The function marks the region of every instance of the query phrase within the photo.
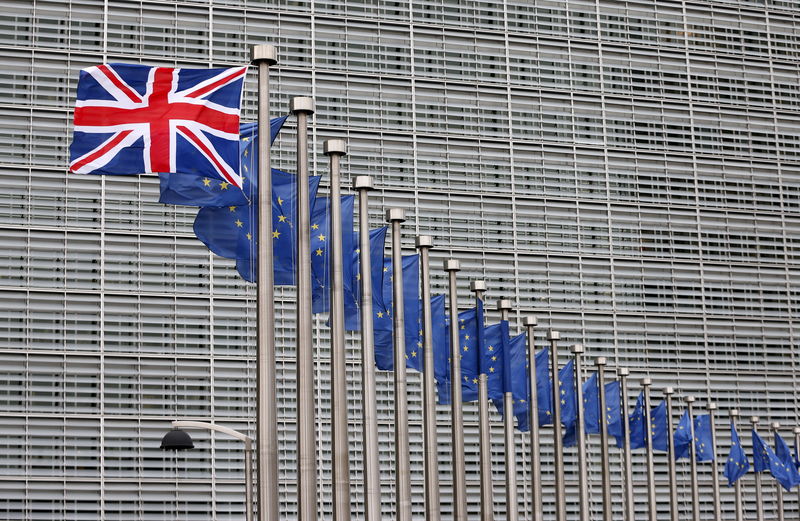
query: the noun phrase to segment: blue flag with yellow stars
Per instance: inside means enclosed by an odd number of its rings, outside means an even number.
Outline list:
[[[670,432],[667,415],[666,402],[662,400],[660,404],[651,410],[651,434],[653,450],[668,452],[668,445]]]
[[[459,313],[459,353],[461,364],[461,385],[463,402],[477,401],[478,397],[478,385],[479,369],[478,358],[477,309],[473,308]],[[446,376],[437,382],[438,403],[442,405],[450,403],[450,357],[448,340],[446,371]]]
[[[552,381],[550,376],[549,357],[550,356],[548,347],[534,354],[535,374],[536,382],[538,423],[543,426],[552,424]]]
[[[710,415],[704,414],[697,416],[694,420],[694,430],[696,457],[698,462],[711,461],[715,460],[715,450],[713,443],[711,430]]]
[[[679,422],[673,437],[675,451],[674,458],[676,460],[683,458],[689,457],[690,453],[690,444],[692,441],[691,430],[692,424],[692,420],[687,409],[682,416]]]
[[[620,447],[623,442],[623,415],[621,405],[621,389],[619,380],[615,380],[605,384],[606,405],[605,418],[608,434],[615,437]]]
[[[160,189],[160,195],[159,202],[166,204],[197,206],[246,206],[253,198],[257,173],[256,168],[258,127],[257,123],[242,123],[240,127],[240,139],[239,143],[241,174],[244,183],[242,191],[222,180],[189,175],[180,175],[163,173],[159,173]],[[272,119],[270,124],[273,143],[288,116]]]
[[[597,380],[597,373],[595,373],[583,384],[585,432],[587,434],[600,434],[599,390]],[[605,422],[609,434],[614,435],[615,433],[614,428],[619,429],[621,424],[620,411],[620,389],[619,382],[615,380],[605,384],[605,399],[606,403]]]
[[[510,385],[513,402],[513,413],[517,419],[517,428],[522,432],[527,432],[530,428],[528,418],[530,395],[530,380],[528,376],[527,343],[527,337],[524,332],[506,341],[503,357],[504,363],[503,374],[510,374],[510,380],[503,385]],[[505,413],[504,408],[504,402],[502,398],[492,400],[499,414],[503,417]],[[489,327],[499,326],[499,324]]]
[[[576,422],[577,416],[577,398],[574,369],[574,360],[570,359],[562,368],[559,372],[560,404],[561,414],[561,423],[568,428]]]
[[[449,331],[446,316],[444,295],[432,295],[431,300],[432,344],[434,363],[434,376],[438,386],[439,381],[446,381],[449,386]]]
[[[379,370],[394,371],[393,346],[393,268],[391,258],[384,258],[381,276],[381,292],[375,291],[373,302],[373,320],[375,343],[375,355],[376,365]],[[419,254],[402,256],[404,313],[404,324],[406,367],[420,371],[422,363],[422,356],[419,313]]]
[[[791,488],[800,483],[800,475],[796,466],[791,452],[788,446],[782,437],[776,432],[774,433],[775,442],[775,455],[782,464],[791,482]]]
[[[361,301],[360,274],[360,254],[358,232],[353,232],[353,246],[352,271],[354,279],[350,286],[349,293],[345,298],[345,329],[349,331],[360,331],[360,305]],[[383,290],[382,285],[382,280],[385,239],[388,227],[369,230],[370,248],[370,258],[373,300],[373,307],[375,300],[374,296]],[[379,300],[382,306],[382,294]]]
[[[552,380],[548,372],[545,372],[544,368],[549,368],[549,350],[546,349],[535,355],[537,375],[537,397],[538,401],[540,425],[549,425],[553,423],[552,416]],[[560,369],[558,374],[561,406],[561,423],[567,427],[575,422],[575,407],[574,362],[571,360]],[[565,419],[565,406],[568,410]],[[544,381],[544,386],[539,384]]]
[[[483,334],[479,336],[479,347],[482,336],[483,344],[479,356],[479,374],[487,374],[488,399],[493,400],[498,400],[502,402],[505,391],[513,392],[510,379],[511,375],[506,373],[506,354],[509,337],[508,321],[501,321],[500,323],[491,325],[484,328],[479,327],[478,331],[483,330]]]
[[[750,468],[749,462],[745,452],[742,446],[737,432],[734,423],[731,421],[731,446],[725,466],[724,475],[728,481],[728,486],[732,487],[736,481],[746,474]]]
[[[640,391],[634,409],[629,418],[630,447],[632,450],[646,447],[646,423],[643,391]]]
[[[311,241],[312,313],[323,313],[330,311],[330,277],[331,273],[330,248],[330,197],[317,197],[312,208],[310,219],[311,227]],[[342,232],[342,274],[345,303],[345,309],[354,307],[352,286],[353,282],[353,229],[354,195],[346,195],[340,197]]]
[[[255,257],[257,250],[257,204],[247,204],[242,206],[202,207],[195,218],[194,231],[198,239],[204,243],[212,252],[222,257],[234,259],[249,259]],[[294,254],[294,241],[291,237],[291,225],[288,218],[284,219],[296,205],[296,176],[273,168],[272,174],[273,194],[272,212],[276,228],[273,233],[275,253],[274,257],[275,285],[293,284],[294,263],[292,258]],[[309,177],[309,190],[314,195],[319,185],[320,177]],[[284,238],[288,247],[279,245],[277,240],[282,230],[287,232]],[[291,268],[290,277],[286,277],[286,266]]]
[[[785,464],[781,462],[773,451],[763,440],[754,429],[752,431],[753,455],[755,472],[762,472],[768,470],[772,475],[788,492],[795,484]]]

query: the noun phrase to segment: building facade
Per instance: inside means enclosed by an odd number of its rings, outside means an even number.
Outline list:
[[[797,1],[449,0],[263,0],[147,1],[3,0],[0,4],[0,44],[3,66],[0,93],[0,343],[0,519],[83,520],[244,519],[242,446],[235,440],[193,431],[198,449],[177,455],[161,452],[158,443],[174,418],[212,421],[254,434],[255,355],[254,287],[239,280],[232,262],[212,255],[193,235],[194,208],[158,204],[157,178],[66,175],[77,71],[103,61],[190,67],[246,64],[251,44],[276,44],[280,62],[273,70],[273,112],[285,113],[293,96],[314,96],[312,170],[326,174],[323,139],[346,138],[345,179],[368,173],[379,187],[370,216],[375,227],[389,205],[408,209],[403,242],[410,253],[416,233],[434,235],[434,286],[443,291],[442,258],[462,260],[460,307],[470,306],[469,280],[486,279],[489,306],[502,297],[513,300],[512,332],[523,316],[537,315],[541,347],[548,329],[560,330],[564,345],[581,341],[590,361],[598,355],[631,369],[631,396],[638,392],[638,378],[650,376],[656,402],[665,386],[719,405],[719,458],[728,453],[727,411],[734,407],[764,420],[782,422],[787,437],[798,420],[800,253],[800,13]],[[280,288],[276,300],[281,498],[283,519],[296,515],[292,288]],[[320,518],[331,517],[329,357],[325,316],[315,323]],[[349,339],[351,462],[354,517],[362,516],[359,343]],[[384,517],[393,513],[392,375],[378,376]],[[423,515],[420,378],[410,374],[411,446],[415,519]],[[477,406],[466,406],[469,512],[477,516]],[[439,409],[443,519],[450,517],[448,411]],[[497,519],[504,519],[502,426],[495,414],[493,461]],[[531,483],[526,438],[517,435],[520,512],[529,512]],[[294,129],[291,120],[274,146],[274,167],[294,171]],[[598,441],[590,439],[592,509],[600,512]],[[549,433],[543,436],[545,511],[553,512]],[[656,456],[660,514],[667,516],[666,456]],[[255,73],[246,80],[244,120],[255,120]],[[567,451],[568,486],[575,491],[575,453]],[[681,497],[688,497],[687,465],[680,463]],[[619,494],[619,455],[612,449],[612,475]],[[644,484],[643,454],[637,454],[636,486]],[[701,465],[701,486],[709,493],[710,467]],[[723,490],[725,516],[732,516],[731,492]],[[797,512],[797,497],[786,497],[787,512]],[[743,483],[752,500],[752,474]],[[764,486],[772,506],[774,486]],[[738,426],[749,448],[746,425]]]

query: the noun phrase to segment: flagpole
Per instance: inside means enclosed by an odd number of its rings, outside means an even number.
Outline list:
[[[582,521],[589,521],[590,514],[589,509],[587,460],[585,440],[583,398],[582,383],[583,379],[582,356],[584,349],[581,344],[574,344],[571,349],[573,356],[574,364],[576,403],[576,420],[575,424],[578,453],[578,478],[579,500],[579,519]]]
[[[528,413],[530,436],[531,458],[531,468],[533,516],[533,521],[543,521],[543,514],[542,493],[540,487],[533,481],[538,479],[541,484],[540,446],[539,433],[537,380],[536,375],[534,329],[538,323],[537,317],[529,316],[524,319],[527,335],[527,348],[528,374],[530,383]]]
[[[761,473],[754,470],[755,488],[756,510],[756,517],[757,521],[764,521],[762,485]],[[752,429],[756,431],[759,421],[759,416],[751,416]]]
[[[420,255],[422,300],[423,342],[423,413],[425,500],[425,521],[440,521],[440,516],[437,437],[433,343],[433,330],[431,304],[430,271],[430,262],[429,255],[433,245],[432,237],[427,235],[421,235],[416,238],[416,245]]]
[[[554,456],[554,472],[556,500],[555,505],[555,521],[566,521],[566,511],[565,482],[563,464],[563,445],[561,425],[560,391],[558,357],[558,348],[557,344],[560,337],[560,332],[551,329],[548,333],[548,339],[551,344],[550,354],[551,362],[552,403]]]
[[[646,448],[647,489],[648,503],[648,517],[649,521],[657,521],[657,510],[655,488],[654,463],[654,456],[652,448],[652,428],[651,411],[650,388],[653,381],[648,377],[644,377],[641,382],[644,393]]]
[[[741,479],[737,479],[734,484],[735,500],[735,521],[743,521],[744,519],[742,495],[741,484]],[[731,422],[735,428],[739,413],[738,409],[731,409],[729,412]]]
[[[483,364],[479,362],[478,400],[479,412],[479,468],[480,490],[480,521],[493,521],[493,487],[492,482],[490,428],[489,417],[488,376],[481,369]],[[486,283],[482,280],[475,280],[470,283],[470,290],[475,293],[475,306],[481,305],[486,289]],[[483,356],[484,345],[477,346],[479,357]],[[485,322],[477,323],[477,328],[485,328]]]
[[[340,176],[341,159],[346,153],[346,145],[343,139],[331,139],[324,142],[322,152],[330,157],[330,268],[331,274],[330,287],[331,365],[331,402],[333,481],[333,521],[349,521],[351,512],[350,497],[348,418],[344,302],[343,277],[343,257]]]
[[[618,375],[620,379],[620,384],[622,408],[621,413],[622,421],[623,443],[623,458],[625,494],[625,503],[626,521],[635,521],[635,508],[633,492],[632,473],[632,457],[630,441],[630,428],[628,414],[628,397],[627,378],[630,374],[628,368],[622,367],[618,369]]]
[[[696,450],[695,439],[694,425],[693,404],[695,400],[694,396],[689,395],[685,399],[687,406],[690,422],[690,468],[692,512],[692,521],[700,521],[699,492],[697,470]]]
[[[597,377],[599,405],[598,403],[599,414],[598,418],[600,429],[601,459],[601,472],[602,486],[603,508],[603,521],[612,521],[612,512],[611,485],[609,463],[609,450],[608,445],[609,441],[608,430],[607,407],[605,389],[605,368],[608,360],[604,357],[598,357],[595,361],[598,377]]]
[[[505,460],[506,488],[506,521],[518,521],[517,479],[516,466],[516,447],[514,431],[513,394],[508,388],[504,393],[504,406]],[[511,301],[507,299],[497,301],[497,309],[501,315],[501,321],[508,321],[509,312],[512,307]],[[504,352],[504,371],[509,368],[510,353]],[[509,375],[504,375],[504,378],[510,381]]]
[[[672,434],[673,432],[672,396],[675,390],[671,387],[667,387],[664,392],[666,399],[667,432],[668,444],[668,466],[669,486],[670,508],[670,521],[679,521],[676,468],[674,438]]]
[[[279,514],[277,412],[277,396],[275,380],[275,367],[273,261],[271,232],[272,228],[271,167],[270,163],[271,135],[269,113],[269,67],[277,63],[277,51],[273,45],[256,45],[251,47],[251,61],[258,66],[258,132],[261,137],[258,141],[258,185],[263,196],[259,197],[258,211],[257,314],[257,351],[256,356],[257,378],[257,422],[256,451],[258,520],[263,521],[277,521]]]
[[[405,220],[405,211],[401,208],[391,208],[386,211],[386,221],[391,224],[392,241],[391,254],[392,258],[393,306],[392,314],[393,318],[394,371],[395,433],[395,455],[396,521],[411,521],[410,467],[407,390],[406,375],[404,301],[403,286],[403,266],[401,245],[400,226]]]
[[[721,521],[721,502],[717,460],[716,439],[715,416],[715,412],[717,408],[715,403],[709,402],[707,406],[709,417],[711,444],[713,458],[711,462],[712,478],[712,487],[714,507],[714,521]]]
[[[781,485],[779,481],[775,480],[774,482],[776,490],[776,501],[777,521],[784,521],[784,509],[783,490]],[[772,422],[771,427],[774,434],[778,434],[780,427],[780,422]]]
[[[798,450],[800,450],[800,427],[796,427],[793,429],[795,444],[795,457],[800,459],[800,454],[797,453]],[[798,487],[798,507],[800,510],[800,487]]]
[[[455,259],[444,260],[444,269],[448,274],[450,333],[450,385],[452,445],[453,485],[453,521],[467,521],[466,504],[466,494],[463,419],[461,385],[461,369],[459,347],[459,328],[456,275],[460,268],[460,262]]]
[[[314,100],[308,97],[296,97],[291,100],[290,109],[297,119],[297,216],[296,223],[298,236],[296,253],[297,267],[297,324],[297,420],[298,443],[297,449],[298,481],[297,493],[298,497],[298,521],[315,521],[317,516],[316,450],[315,435],[314,372],[312,336],[312,299],[310,245],[310,209],[308,176],[308,118],[314,111]]]
[[[373,295],[370,247],[368,206],[368,192],[374,189],[370,176],[357,176],[354,181],[354,188],[358,191],[359,209],[359,237],[361,288],[361,342],[363,429],[362,435],[364,458],[363,466],[364,480],[365,521],[381,521],[381,511],[380,467],[378,449],[378,431],[374,358]]]

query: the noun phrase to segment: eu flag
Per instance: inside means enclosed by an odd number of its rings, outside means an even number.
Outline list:
[[[159,202],[166,204],[197,206],[247,206],[254,198],[257,178],[256,165],[258,149],[258,123],[245,123],[240,125],[239,151],[240,155],[241,176],[243,180],[243,189],[239,190],[222,180],[197,176],[168,173],[159,173],[160,191]],[[288,116],[273,119],[270,123],[272,143],[274,141]]]
[[[549,356],[549,349],[545,348],[534,355],[534,361],[536,382],[538,423],[543,426],[552,424],[552,381],[550,377]]]
[[[543,362],[547,362],[548,349],[536,354],[537,376],[537,398],[539,402],[539,411],[540,425],[549,425],[553,423],[552,414],[552,380],[544,369],[549,366],[545,363],[540,364],[540,356]],[[576,398],[574,378],[574,361],[570,360],[559,371],[558,375],[560,394],[559,400],[561,405],[561,423],[568,427],[575,422],[575,402]],[[544,382],[543,386],[539,383]]]
[[[431,336],[434,359],[434,376],[438,386],[438,382],[445,382],[449,386],[449,333],[445,309],[445,296],[440,294],[431,296],[431,310],[432,332]]]
[[[651,434],[653,450],[668,452],[668,437],[670,433],[666,407],[666,402],[662,400],[660,404],[651,410]]]
[[[796,466],[791,452],[788,446],[782,437],[775,431],[775,446],[776,444],[775,455],[782,464],[789,478],[787,481],[791,481],[791,488],[800,483],[800,475]]]
[[[630,442],[630,447],[632,450],[646,447],[646,423],[643,391],[640,391],[633,411],[628,420],[629,424]]]
[[[574,369],[574,360],[569,360],[559,372],[560,403],[561,413],[561,423],[568,428],[576,422],[577,416],[577,398]]]
[[[748,472],[750,468],[749,462],[745,452],[742,446],[737,432],[734,423],[731,421],[731,446],[724,470],[724,475],[728,480],[728,486],[731,487],[734,483]]]
[[[583,384],[584,432],[588,435],[600,433],[601,420],[599,396],[598,376],[596,372]],[[613,435],[621,425],[620,410],[620,389],[618,381],[612,381],[605,384],[606,410],[604,420],[608,432]],[[573,446],[577,440],[575,424],[567,429],[564,436],[564,446]]]
[[[677,460],[682,458],[689,457],[690,451],[690,444],[692,441],[691,433],[692,419],[689,414],[688,410],[686,410],[679,421],[677,428],[673,436],[675,450],[674,459]]]
[[[349,331],[360,331],[360,307],[361,303],[360,272],[360,254],[358,232],[353,232],[353,240],[352,275],[354,279],[350,285],[349,294],[345,298],[345,329]],[[382,293],[382,272],[384,255],[385,237],[389,227],[385,227],[369,230],[370,250],[370,260],[373,300],[373,308],[377,293]],[[383,302],[382,294],[378,300],[382,308]]]
[[[330,208],[330,197],[317,197],[314,203],[310,218],[311,228],[310,247],[312,286],[312,313],[319,313],[329,312],[330,307],[330,277],[331,273],[330,246],[331,229]],[[353,275],[352,271],[353,265],[352,261],[354,248],[353,239],[353,217],[355,196],[351,195],[341,196],[342,247],[342,275],[346,308],[356,306],[352,301],[348,302],[354,295],[352,291]]]
[[[715,460],[715,447],[713,446],[711,422],[709,414],[697,415],[694,421],[694,429],[696,456],[698,462],[711,461]]]
[[[753,455],[755,472],[761,472],[768,470],[772,475],[788,492],[795,484],[784,463],[780,461],[773,451],[763,440],[754,429],[752,431]]]
[[[462,399],[465,402],[478,400],[478,373],[479,367],[478,360],[477,307],[459,313],[459,353],[461,364],[461,378]],[[450,404],[450,365],[449,342],[448,340],[447,359],[447,376],[441,380],[437,380],[438,398],[440,404]]]
[[[480,354],[479,367],[480,374],[487,374],[488,399],[502,402],[505,391],[513,392],[510,371],[506,372],[508,361],[506,355],[509,338],[509,329],[507,320],[484,328],[478,326],[479,330],[483,329],[483,343]]]
[[[422,364],[422,357],[419,312],[419,255],[402,256],[404,313],[404,324],[406,367],[420,371]],[[375,340],[375,358],[378,369],[390,371],[394,369],[393,349],[393,321],[392,317],[393,309],[393,266],[390,258],[384,258],[381,276],[381,287],[380,296],[375,292],[373,306],[373,321]]]

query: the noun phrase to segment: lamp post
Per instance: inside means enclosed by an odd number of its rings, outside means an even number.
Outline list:
[[[162,439],[161,446],[161,450],[182,450],[195,448],[190,435],[181,429],[185,428],[190,429],[203,429],[220,432],[231,436],[244,442],[245,446],[245,453],[244,457],[245,467],[245,487],[246,521],[253,521],[252,480],[252,449],[253,439],[246,435],[238,431],[222,426],[210,423],[195,421],[183,421],[177,420],[172,422],[173,430],[168,432]]]

